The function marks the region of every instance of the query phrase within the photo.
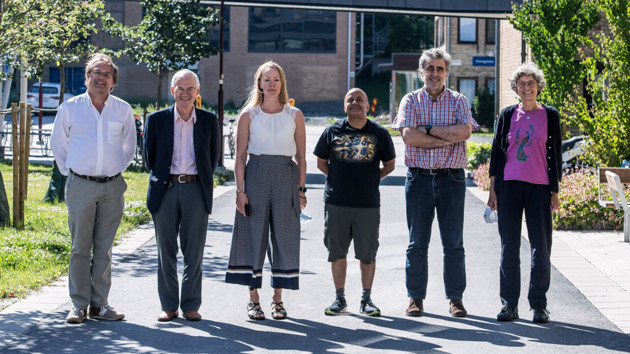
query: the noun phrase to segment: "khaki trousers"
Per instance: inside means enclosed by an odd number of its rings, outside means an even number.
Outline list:
[[[108,304],[107,300],[111,284],[111,263],[113,242],[122,217],[124,206],[124,196],[127,186],[121,175],[108,182],[102,183],[85,180],[70,173],[66,184],[65,197],[68,210],[68,222],[72,240],[72,248],[69,269],[69,293],[75,308],[100,307]]]

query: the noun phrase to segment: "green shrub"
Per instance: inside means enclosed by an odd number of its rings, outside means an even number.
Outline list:
[[[492,146],[490,143],[481,143],[467,142],[467,155],[468,161],[467,170],[471,171],[475,170],[478,166],[487,162],[490,158]]]
[[[472,114],[475,120],[479,125],[493,130],[494,125],[495,111],[495,102],[494,93],[487,88],[478,89],[476,95],[474,99],[472,110]]]
[[[560,204],[559,209],[553,216],[554,228],[564,230],[618,230],[623,228],[623,211],[614,209],[601,207],[598,202],[598,181],[595,169],[583,169],[564,176],[560,186],[559,200]],[[602,198],[611,199],[608,189],[602,188]],[[626,195],[630,191],[626,187]]]

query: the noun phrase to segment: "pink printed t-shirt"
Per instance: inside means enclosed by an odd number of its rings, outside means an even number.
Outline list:
[[[544,107],[532,112],[526,112],[520,106],[513,112],[508,139],[507,159],[504,174],[504,180],[517,180],[536,184],[549,185],[547,157],[546,151],[547,133],[547,115]]]

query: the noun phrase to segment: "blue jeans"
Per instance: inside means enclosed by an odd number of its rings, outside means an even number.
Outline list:
[[[409,245],[407,250],[406,275],[406,284],[409,298],[425,299],[428,279],[428,248],[431,236],[431,229],[436,210],[443,250],[443,270],[446,299],[461,299],[466,286],[465,261],[465,253],[463,245],[463,228],[465,195],[466,191],[464,170],[451,174],[437,175],[421,174],[411,169],[407,173],[405,190],[406,194],[406,204],[407,220],[409,231]]]

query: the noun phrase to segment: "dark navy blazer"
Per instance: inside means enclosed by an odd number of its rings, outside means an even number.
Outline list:
[[[173,153],[174,137],[174,105],[166,109],[155,112],[147,117],[144,136],[146,162],[150,172],[150,178],[147,196],[147,207],[153,215],[159,210],[163,197],[168,186]],[[219,123],[216,115],[205,110],[195,108],[196,120],[193,130],[193,136],[196,166],[202,187],[207,212],[211,214],[213,193],[213,174],[218,162],[220,153],[220,142]]]

